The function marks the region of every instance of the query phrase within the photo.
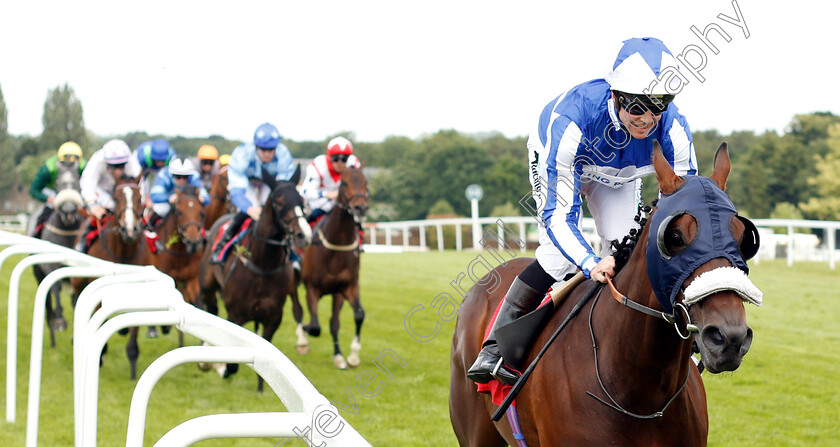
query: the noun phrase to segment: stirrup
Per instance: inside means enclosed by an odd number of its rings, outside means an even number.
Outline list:
[[[491,373],[491,377],[492,376],[498,380],[500,380],[497,374],[498,374],[499,369],[503,366],[504,360],[501,356],[493,369]]]

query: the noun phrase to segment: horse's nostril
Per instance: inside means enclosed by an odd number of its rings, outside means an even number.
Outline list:
[[[707,345],[722,346],[725,344],[725,338],[717,327],[712,326],[706,328],[703,332],[702,336],[704,341]]]

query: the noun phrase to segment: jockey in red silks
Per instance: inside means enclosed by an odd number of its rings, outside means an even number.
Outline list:
[[[340,180],[342,172],[349,167],[360,168],[360,162],[353,152],[353,147],[350,141],[343,137],[336,137],[329,141],[326,153],[316,157],[308,167],[301,189],[301,194],[310,211],[307,221],[313,224],[330,211],[337,203]]]

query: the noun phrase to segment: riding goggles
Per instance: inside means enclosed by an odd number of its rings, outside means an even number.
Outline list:
[[[675,95],[637,95],[620,92],[616,92],[617,94],[619,103],[629,114],[637,116],[643,115],[649,111],[656,117],[665,111],[670,103],[674,100]]]
[[[349,158],[349,155],[345,154],[336,154],[331,156],[331,158],[332,162],[336,163],[338,162],[342,162],[346,163]]]

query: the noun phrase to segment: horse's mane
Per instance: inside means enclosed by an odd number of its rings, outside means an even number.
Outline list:
[[[617,274],[621,270],[628,261],[633,251],[637,244],[643,230],[647,222],[645,215],[649,215],[652,206],[656,206],[657,200],[654,200],[649,207],[641,203],[634,219],[640,227],[631,229],[628,235],[625,235],[621,241],[616,240],[610,241],[610,245],[613,250],[612,255],[615,259],[616,263],[615,270]]]

